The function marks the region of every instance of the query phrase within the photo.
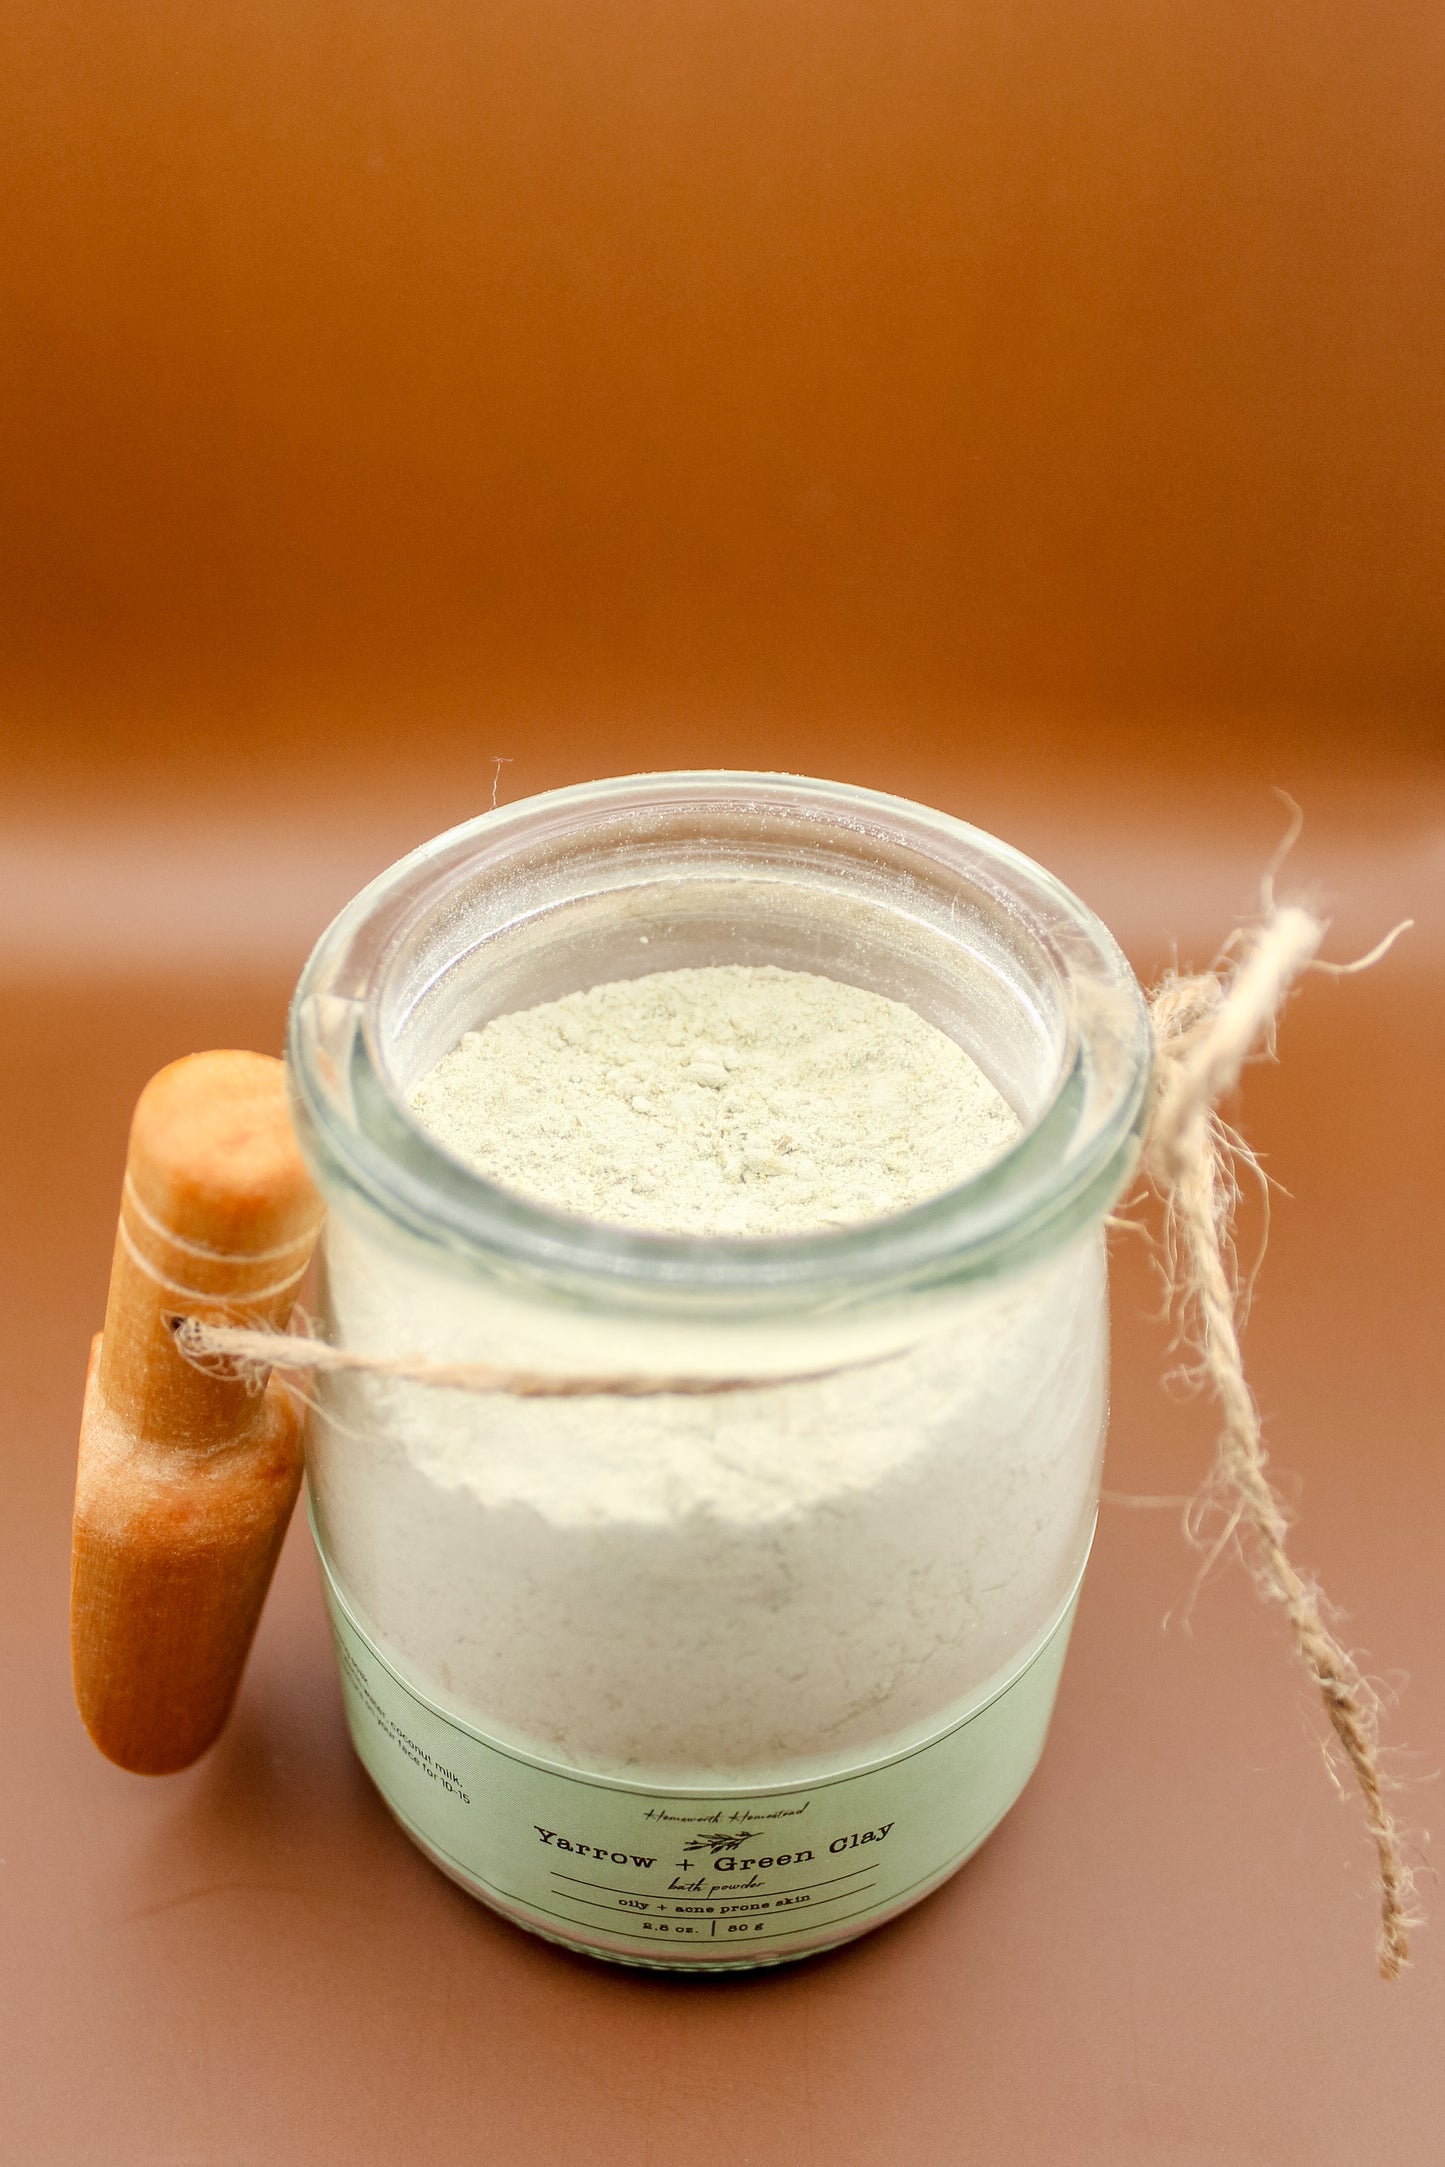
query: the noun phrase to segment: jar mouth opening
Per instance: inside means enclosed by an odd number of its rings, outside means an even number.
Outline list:
[[[969,1279],[1045,1253],[1101,1216],[1134,1171],[1152,1052],[1147,1013],[1133,973],[1105,926],[1058,880],[1008,845],[951,816],[853,785],[723,769],[615,778],[546,793],[487,813],[439,836],[383,872],[337,918],[313,950],[292,1003],[287,1054],[298,1130],[324,1191],[351,1193],[463,1269],[539,1276],[582,1297],[636,1293],[724,1303],[846,1300],[851,1293]],[[410,1111],[408,1090],[470,1027],[586,985],[696,962],[767,961],[851,980],[905,1001],[960,1040],[1019,1113],[1023,1132],[1008,1149],[963,1182],[898,1212],[849,1226],[767,1236],[677,1234],[583,1218],[496,1184],[448,1152]]]

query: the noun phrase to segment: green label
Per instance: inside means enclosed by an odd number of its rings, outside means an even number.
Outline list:
[[[525,1926],[581,1949],[629,1961],[683,1967],[776,1961],[849,1939],[917,1900],[973,1852],[1017,1798],[1039,1758],[1065,1654],[1075,1599],[1015,1676],[972,1714],[909,1751],[810,1783],[705,1790],[637,1784],[560,1767],[503,1747],[440,1709],[404,1680],[362,1630],[328,1572],[324,1573],[352,1737],[361,1760],[395,1816],[453,1878]]]

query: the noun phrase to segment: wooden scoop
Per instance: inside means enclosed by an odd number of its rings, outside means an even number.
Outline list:
[[[173,1324],[184,1316],[261,1328],[284,1328],[319,1231],[323,1208],[302,1161],[287,1112],[282,1063],[252,1052],[216,1051],[192,1055],[161,1070],[143,1090],[133,1120],[104,1330],[93,1345],[82,1420],[73,1532],[71,1615],[73,1676],[77,1705],[93,1740],[110,1759],[137,1773],[165,1773],[189,1766],[216,1739],[229,1713],[303,1472],[302,1423],[292,1402],[276,1382],[200,1369],[179,1354]]]

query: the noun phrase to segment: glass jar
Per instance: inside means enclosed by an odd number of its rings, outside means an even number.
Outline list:
[[[919,1900],[975,1850],[1022,1790],[1041,1752],[1094,1521],[1107,1400],[1105,1214],[1136,1166],[1151,1056],[1147,1017],[1133,974],[1107,931],[1058,881],[1007,846],[945,815],[855,787],[764,774],[705,772],[622,778],[552,793],[487,814],[418,850],[369,886],[322,937],[296,992],[288,1049],[298,1129],[327,1203],[321,1326],[335,1344],[375,1354],[510,1364],[550,1375],[718,1379],[718,1393],[516,1398],[344,1372],[321,1385],[308,1465],[312,1508],[355,1747],[401,1826],[461,1886],[536,1933],[619,1961],[695,1969],[781,1962],[851,1939]],[[441,1148],[408,1110],[408,1092],[470,1028],[600,982],[704,964],[771,964],[835,977],[903,1001],[963,1045],[1021,1118],[1020,1140],[969,1181],[916,1207],[859,1227],[763,1240],[655,1234],[579,1219],[491,1184]]]

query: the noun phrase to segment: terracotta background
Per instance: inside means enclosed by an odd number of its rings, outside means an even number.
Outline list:
[[[955,2167],[1433,2167],[1441,2155],[1439,1931],[1398,1989],[1372,1979],[1369,1862],[1352,1808],[1333,1797],[1276,1618],[1230,1573],[1207,1590],[1191,1636],[1160,1628],[1194,1569],[1171,1514],[1107,1502],[1049,1755],[1019,1809],[966,1873],[895,1928],[813,1967],[712,1986],[642,1979],[559,1956],[472,1908],[397,1837],[347,1751],[310,1557],[293,1536],[231,1733],[191,1776],[146,1784],[99,1761],[70,1710],[64,1641],[68,1492],[85,1345],[100,1316],[128,1108],[154,1066],[206,1042],[276,1046],[294,973],[329,914],[390,857],[491,799],[646,765],[756,764],[835,774],[928,798],[1011,837],[1079,887],[1151,973],[1175,947],[1201,961],[1252,900],[1292,790],[1308,821],[1285,880],[1331,910],[1338,956],[1412,912],[1417,929],[1372,977],[1306,987],[1242,1115],[1283,1187],[1249,1350],[1298,1537],[1375,1667],[1410,1683],[1388,1726],[1409,1823],[1437,1818],[1445,1674],[1440,1588],[1445,1003],[1444,32],[1437,7],[1033,0],[889,9],[860,0],[536,5],[15,0],[0,9],[0,1162],[5,1451],[0,1467],[0,2127],[24,2167],[386,2167],[424,2156],[635,2167]],[[1208,1422],[1167,1399],[1147,1261],[1121,1244],[1112,1493],[1188,1490],[1205,1462]]]

